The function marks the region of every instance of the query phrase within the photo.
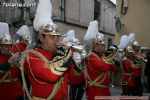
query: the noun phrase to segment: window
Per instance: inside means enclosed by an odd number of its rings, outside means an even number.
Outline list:
[[[100,20],[100,16],[101,10],[100,5],[101,5],[99,1],[95,0],[94,1],[94,20],[100,21],[98,20]]]
[[[114,45],[112,43],[112,39],[110,37],[108,40],[108,46]]]

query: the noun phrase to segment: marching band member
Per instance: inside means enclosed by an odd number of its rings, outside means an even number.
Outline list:
[[[0,70],[5,72],[11,70],[12,67],[14,67],[10,65],[14,65],[12,64],[17,63],[18,57],[18,53],[14,55],[9,58],[8,61],[3,62],[5,63],[0,64]]]
[[[70,67],[69,74],[69,79],[70,89],[69,93],[70,97],[70,100],[82,100],[82,98],[84,91],[85,80],[83,71],[83,67],[81,63],[82,62],[82,58],[81,53],[76,50],[72,49],[73,55],[72,54],[73,61],[72,65],[74,65]],[[81,46],[79,41],[75,36],[75,31],[73,30],[71,30],[66,33],[67,34],[66,39],[65,37],[63,41],[65,41],[71,44],[72,45],[77,46]]]
[[[107,59],[107,55],[108,57],[109,53],[106,54],[106,56],[103,56],[105,52],[105,47],[104,36],[98,32],[98,23],[97,21],[94,21],[90,22],[87,32],[84,38],[87,41],[92,41],[93,45],[92,51],[90,52],[88,56],[85,60],[86,69],[87,87],[86,92],[87,98],[88,100],[92,100],[96,99],[96,96],[110,96],[109,86],[110,82],[110,72],[114,72],[116,69],[113,65],[113,59]]]
[[[137,41],[134,41],[132,45],[133,50],[134,54],[134,60],[133,61],[135,66],[137,66],[134,72],[136,87],[136,95],[138,96],[142,96],[142,91],[143,93],[142,86],[142,81],[141,83],[142,75],[142,60],[143,62],[145,58],[140,52],[140,47]]]
[[[141,68],[141,64],[140,66],[139,61],[138,59],[135,59],[132,47],[130,46],[128,46],[125,51],[125,56],[121,63],[124,75],[122,82],[123,87],[123,91],[122,95],[130,95],[139,96],[143,95],[139,93],[139,89],[142,87],[137,87],[137,85],[136,80],[140,73],[141,75],[141,72],[137,69]],[[141,82],[141,79],[140,80]]]
[[[137,58],[142,61],[144,61],[145,64],[146,60],[146,58],[145,60],[146,56],[147,55],[145,55],[140,52],[141,48],[138,42],[136,41],[134,41],[132,45],[133,50],[136,58]]]
[[[51,19],[52,10],[52,6],[50,0],[39,0],[39,4],[38,4],[36,13],[34,21],[34,27],[37,32],[38,30],[38,37],[40,45],[40,47],[32,49],[33,50],[27,50],[20,54],[20,65],[23,81],[24,79],[23,74],[26,73],[30,81],[31,87],[32,87],[31,96],[26,89],[25,89],[29,99],[38,100],[63,100],[68,99],[68,70],[67,70],[70,65],[70,58],[72,53],[69,47],[57,47],[58,41],[59,43],[59,38],[61,34],[58,31],[58,29]],[[26,88],[25,83],[24,84],[24,88]]]
[[[30,36],[30,31],[27,25],[24,25],[21,27],[20,28],[16,33],[16,35],[19,35],[20,40],[19,38],[19,43],[14,44],[12,48],[12,51],[13,53],[25,51],[23,50],[27,49],[27,45],[29,44]]]
[[[6,25],[5,28],[8,31],[5,31],[4,36],[1,43],[2,45],[2,47],[0,57],[0,64],[2,64],[8,61],[11,65],[11,66],[9,64],[2,66],[4,68],[0,68],[3,70],[0,70],[0,89],[1,93],[0,94],[0,98],[3,100],[23,100],[23,91],[22,86],[19,80],[20,73],[19,68],[15,67],[11,67],[12,66],[17,62],[17,56],[13,56],[16,58],[12,60],[10,57],[12,56],[10,52],[10,51],[12,44],[11,36],[9,34],[9,30],[7,22],[5,25]]]
[[[11,56],[8,61],[7,61],[2,64],[0,64],[0,70],[5,71],[7,71],[11,69],[11,63],[12,65],[15,61],[16,62],[18,54],[14,55],[16,56]],[[4,28],[8,25],[5,23],[1,23],[0,21],[0,52],[1,54],[2,44],[3,46],[2,42],[4,37],[4,34],[2,33],[6,33],[6,28]],[[6,25],[6,26],[5,27],[5,25]]]

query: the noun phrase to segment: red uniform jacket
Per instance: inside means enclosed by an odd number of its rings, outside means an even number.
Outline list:
[[[141,78],[142,76],[142,65],[140,60],[138,59],[134,59],[133,64],[134,62],[134,71],[133,75],[138,78]]]
[[[108,96],[110,95],[109,86],[110,82],[110,78],[109,74],[111,70],[112,71],[114,72],[116,70],[114,66],[111,65],[104,62],[95,52],[91,52],[91,53],[87,59],[86,62],[87,77],[88,81],[88,85],[87,92],[86,90],[88,100],[94,100],[95,96]],[[93,81],[98,77],[100,77],[96,83],[93,82],[93,85],[90,86],[90,85],[89,81],[90,83],[89,76],[92,82]]]
[[[62,78],[62,82],[61,83],[58,91],[54,97],[53,96],[53,100],[63,100],[63,98],[66,98],[68,93],[68,73],[67,71],[61,72],[64,74],[58,74],[57,72],[53,72],[52,67],[48,67],[47,63],[38,56],[32,53],[29,53],[29,61],[26,60],[25,65],[24,63],[25,71],[30,81],[30,83],[32,87],[32,91],[31,95],[34,96],[47,99],[47,98],[52,92],[55,84],[59,78]],[[50,61],[52,58],[54,52],[52,52],[45,50],[41,48],[38,48],[34,50],[41,54],[48,60]]]
[[[126,59],[122,61],[122,66],[124,74],[123,81],[124,83],[127,82],[127,85],[130,86],[135,86],[136,85],[135,81],[135,77],[141,77],[142,73],[142,69],[140,65],[138,64],[134,64],[134,62],[127,58]]]
[[[68,69],[70,69],[69,72],[69,84],[71,84],[72,85],[85,83],[85,77],[83,72],[81,68],[82,67],[81,63],[80,66],[75,64],[75,63],[76,62],[72,61],[72,64],[70,68]],[[73,53],[76,52],[75,50],[71,49],[72,51],[72,60],[75,60],[73,58]]]
[[[0,95],[0,100],[17,100],[17,97],[22,96],[23,96],[23,89],[21,84],[18,78],[19,78],[20,73],[19,68],[15,67],[14,67],[10,70],[12,71],[7,72],[3,73],[5,72],[0,71],[0,92],[1,90]],[[1,64],[7,61],[10,56],[5,56],[1,54],[0,55],[0,62]],[[10,82],[1,82],[3,81],[2,79],[4,78],[4,81],[6,80]],[[5,75],[7,76],[4,76]]]
[[[26,44],[18,43],[17,43],[13,45],[12,50],[13,53],[21,52],[25,50],[27,46]]]
[[[84,73],[79,69],[77,70],[73,67],[75,67],[73,64],[70,68],[69,75],[69,83],[72,85],[76,84],[80,84],[85,83],[85,78]],[[81,71],[78,71],[79,70]]]

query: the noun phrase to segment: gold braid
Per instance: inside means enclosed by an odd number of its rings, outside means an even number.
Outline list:
[[[29,99],[31,100],[32,98],[30,95],[29,90],[28,92],[24,76],[24,68],[25,58],[29,63],[29,53],[32,53],[38,56],[42,60],[49,65],[48,66],[48,67],[52,67],[52,66],[54,67],[59,65],[60,67],[63,66],[64,62],[66,62],[71,56],[71,51],[68,47],[67,49],[66,47],[64,56],[55,57],[50,61],[47,60],[46,57],[45,57],[40,53],[34,50],[27,50],[20,54],[18,58],[21,71],[23,81],[23,85]],[[48,100],[53,98],[59,89],[60,87],[61,82],[62,84],[62,78],[61,78],[55,83],[52,93],[51,92],[47,99]],[[34,76],[33,73],[31,74]],[[43,84],[46,83],[45,81]],[[36,79],[34,77],[32,78]]]

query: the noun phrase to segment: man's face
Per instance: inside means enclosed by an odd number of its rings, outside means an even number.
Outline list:
[[[125,54],[127,58],[129,58],[133,57],[133,52],[130,52],[126,51]]]
[[[45,35],[45,37],[42,37],[42,41],[41,41],[43,46],[45,46],[43,47],[49,50],[54,51],[57,49],[57,45],[59,41],[59,36],[55,35]]]
[[[11,54],[10,52],[12,45],[10,44],[3,44],[2,46],[1,53],[6,55]]]
[[[133,50],[136,52],[139,52],[140,50],[140,46],[133,46]]]
[[[25,38],[21,37],[20,40],[21,43],[28,45],[29,44],[29,40],[28,40]]]
[[[99,52],[102,53],[106,52],[105,51],[105,44],[99,44],[101,43],[97,44]]]

